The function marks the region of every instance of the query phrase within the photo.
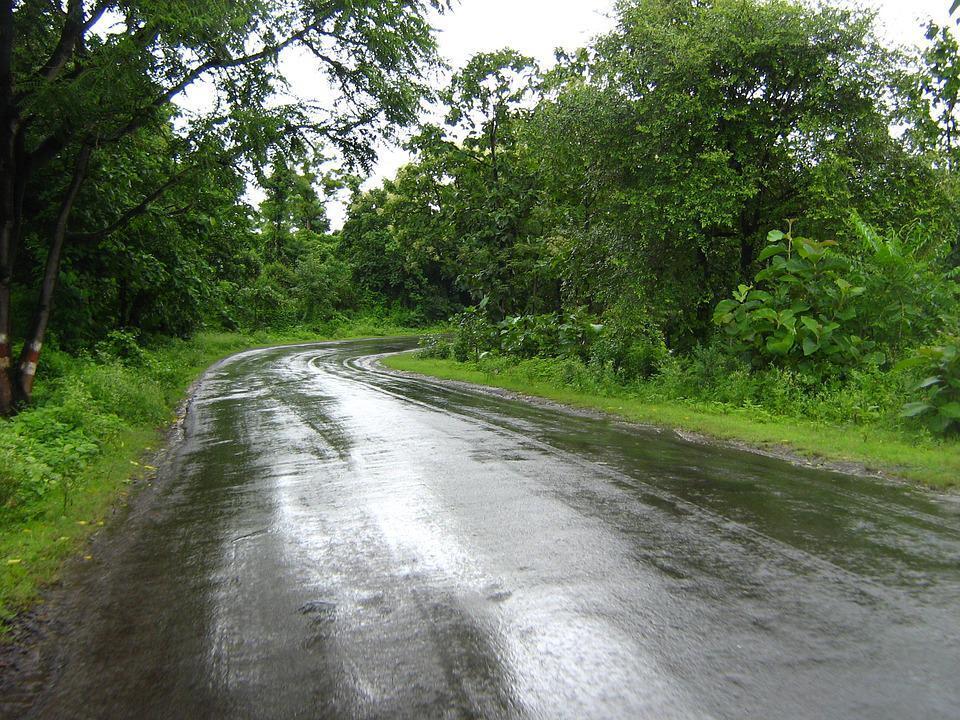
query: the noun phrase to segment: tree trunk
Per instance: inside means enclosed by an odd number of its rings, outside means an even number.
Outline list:
[[[91,144],[85,144],[79,152],[71,182],[60,205],[48,255],[41,291],[30,333],[26,336],[23,348],[19,358],[14,387],[14,402],[19,403],[28,402],[31,397],[42,345],[52,309],[53,296],[59,274],[61,257],[66,235],[68,220],[86,173],[92,151]]]
[[[13,250],[19,230],[16,211],[17,137],[20,131],[20,118],[14,103],[12,58],[14,43],[13,0],[4,0],[0,5],[0,416],[8,416],[13,410],[13,400],[10,294],[13,272]]]

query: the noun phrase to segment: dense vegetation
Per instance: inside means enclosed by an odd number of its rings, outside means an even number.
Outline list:
[[[675,400],[693,399],[781,415],[953,434],[960,428],[958,317],[959,270],[957,98],[960,67],[954,30],[930,25],[923,52],[887,47],[877,37],[870,13],[782,0],[717,0],[703,4],[677,0],[623,0],[617,4],[618,27],[586,48],[561,55],[548,73],[510,50],[478,56],[457,73],[443,95],[448,111],[444,126],[428,126],[410,143],[417,159],[380,188],[356,196],[340,242],[365,269],[364,283],[389,297],[440,316],[448,305],[462,303],[455,341],[434,340],[424,354],[503,366],[504,359],[557,358],[564,376],[589,385],[607,377],[621,386]]]

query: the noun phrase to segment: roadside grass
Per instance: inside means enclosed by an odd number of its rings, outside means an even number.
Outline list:
[[[542,379],[523,365],[484,367],[475,363],[461,363],[453,360],[421,358],[411,352],[385,357],[382,364],[390,368],[440,378],[480,384],[545,398],[573,406],[604,411],[631,421],[695,432],[721,440],[738,441],[763,448],[779,448],[810,459],[858,463],[870,471],[879,471],[941,489],[960,487],[960,442],[934,439],[919,432],[882,428],[865,424],[837,425],[791,417],[777,417],[754,409],[716,403],[703,403],[687,401],[651,402],[639,397],[629,386],[605,387],[584,391],[551,379]]]
[[[97,357],[78,358],[52,350],[45,355],[33,406],[10,420],[0,420],[0,642],[9,637],[10,620],[36,602],[43,587],[55,582],[66,559],[79,555],[91,534],[107,523],[127,497],[132,479],[148,477],[154,470],[142,459],[163,442],[162,433],[174,419],[173,412],[190,384],[212,363],[240,351],[283,344],[350,338],[412,334],[422,332],[373,318],[362,318],[321,330],[299,328],[284,332],[203,332],[188,340],[171,340],[138,356],[135,361]]]

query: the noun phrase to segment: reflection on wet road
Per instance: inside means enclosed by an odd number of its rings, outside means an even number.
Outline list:
[[[190,408],[184,439],[161,471],[172,479],[152,512],[112,531],[124,547],[108,566],[80,572],[73,613],[83,621],[63,631],[47,665],[50,677],[31,714],[42,718],[461,718],[957,718],[960,706],[960,510],[957,500],[878,481],[798,468],[759,456],[688,443],[671,434],[566,413],[380,372],[367,356],[411,347],[410,340],[376,340],[249,352],[211,369]]]

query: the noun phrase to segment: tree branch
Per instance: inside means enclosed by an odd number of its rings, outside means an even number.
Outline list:
[[[73,53],[76,46],[84,31],[82,0],[69,0],[65,20],[58,43],[50,57],[44,65],[38,72],[40,76],[49,81],[55,79],[62,70]]]
[[[162,184],[146,196],[141,202],[125,211],[112,223],[94,232],[71,234],[70,239],[77,241],[89,243],[97,242],[104,239],[115,232],[127,226],[136,218],[146,213],[150,206],[166,193],[169,189],[183,180],[194,168],[184,169],[170,177]]]
[[[205,74],[213,70],[219,70],[246,66],[276,56],[286,48],[308,36],[315,28],[311,24],[278,43],[251,54],[227,59],[211,58],[192,70],[180,81],[155,98],[152,102],[129,120],[111,139],[118,140],[142,126],[149,117],[149,111],[159,108],[170,102]]]

